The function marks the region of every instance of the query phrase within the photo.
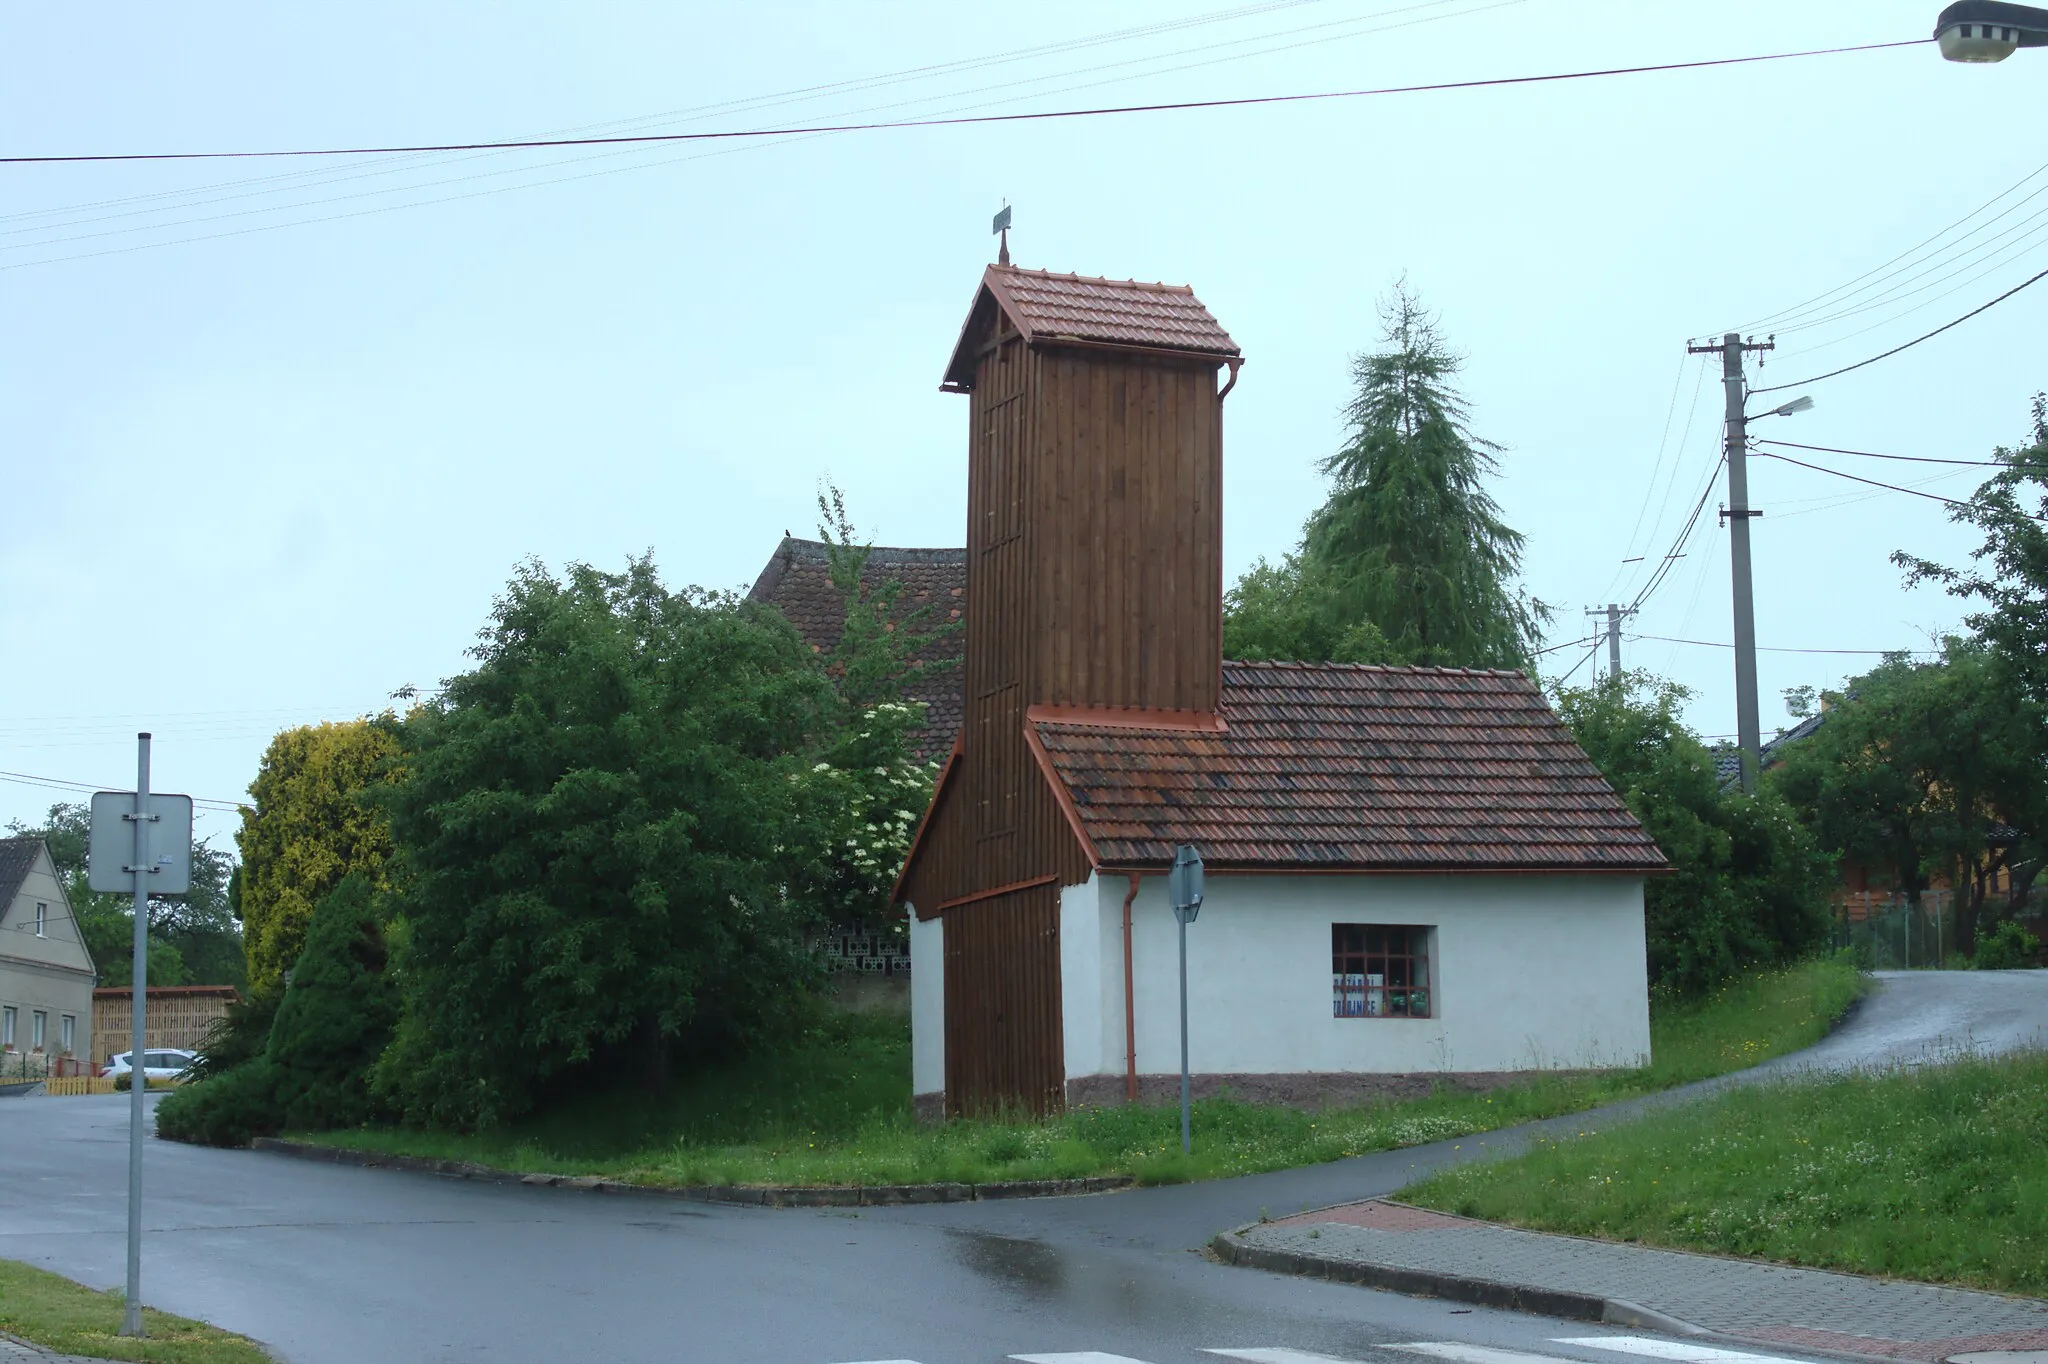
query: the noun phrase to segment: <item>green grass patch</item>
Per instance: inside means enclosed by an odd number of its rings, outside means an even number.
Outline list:
[[[269,1364],[271,1356],[253,1341],[208,1325],[145,1307],[143,1313],[145,1337],[136,1339],[118,1335],[125,1307],[122,1290],[96,1291],[78,1283],[16,1261],[0,1260],[0,1330],[59,1353],[111,1360],[148,1361],[154,1364]]]
[[[908,1029],[903,1020],[861,1015],[836,1018],[785,1053],[693,1075],[660,1097],[625,1090],[581,1096],[500,1131],[467,1135],[384,1129],[300,1134],[309,1140],[388,1153],[472,1161],[515,1171],[592,1175],[649,1185],[963,1183],[1130,1174],[1142,1183],[1172,1183],[1290,1167],[1490,1130],[1738,1069],[1817,1041],[1864,989],[1864,978],[1845,960],[1827,959],[1749,978],[1701,1000],[1659,1002],[1653,1016],[1653,1065],[1639,1069],[1545,1076],[1480,1095],[1445,1088],[1418,1099],[1312,1112],[1212,1098],[1194,1106],[1195,1151],[1180,1152],[1177,1107],[1083,1108],[1046,1121],[978,1119],[921,1127],[910,1114]]]
[[[1446,1171],[1403,1192],[1402,1198],[1444,1211],[1543,1230],[1746,1256],[1810,1266],[2048,1296],[2048,1055],[2034,1053],[1869,1074],[1778,1082],[1740,1090],[1605,1130],[1540,1144],[1522,1158]]]

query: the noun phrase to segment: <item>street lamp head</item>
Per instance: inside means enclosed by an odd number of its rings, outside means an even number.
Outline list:
[[[2018,48],[2048,45],[2048,10],[1996,0],[1960,0],[1941,11],[1934,32],[1943,58],[1954,62],[1985,63],[2001,61]]]
[[[1771,409],[1771,415],[1788,416],[1804,412],[1810,410],[1814,407],[1814,403],[1810,396],[1802,396]]]

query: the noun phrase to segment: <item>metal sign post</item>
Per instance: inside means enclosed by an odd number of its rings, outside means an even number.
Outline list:
[[[1187,928],[1196,918],[1203,901],[1203,862],[1193,845],[1182,844],[1177,847],[1168,882],[1169,896],[1178,925],[1179,952],[1181,1072],[1181,1131],[1184,1155],[1191,1153],[1189,1033],[1188,1026],[1187,951]]]
[[[138,772],[135,792],[99,792],[93,796],[87,879],[92,890],[133,891],[130,1081],[130,1109],[126,1299],[121,1335],[140,1338],[144,1333],[141,1311],[141,1182],[147,1082],[146,1025],[148,902],[152,894],[180,894],[190,889],[191,799],[187,796],[152,795],[150,788],[150,733],[138,734]],[[132,858],[117,861],[115,855],[125,841],[131,843]],[[123,824],[133,831],[127,841],[121,837]]]

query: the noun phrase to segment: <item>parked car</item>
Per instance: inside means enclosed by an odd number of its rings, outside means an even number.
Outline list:
[[[199,1057],[195,1051],[171,1048],[149,1049],[144,1054],[144,1071],[146,1079],[169,1079],[181,1076]],[[101,1071],[102,1077],[115,1077],[130,1073],[132,1052],[124,1052],[112,1056],[108,1066]]]

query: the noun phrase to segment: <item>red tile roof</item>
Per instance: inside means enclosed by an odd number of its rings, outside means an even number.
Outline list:
[[[1240,349],[1189,287],[1065,274],[1001,265],[988,266],[982,285],[1032,345],[1071,341],[1177,352],[1225,359],[1240,356]],[[947,387],[970,387],[981,342],[994,323],[994,313],[983,306],[980,293],[945,375]]]
[[[1146,728],[1108,711],[1095,723],[1035,717],[1031,729],[1100,865],[1116,868],[1164,866],[1178,842],[1194,842],[1210,867],[1257,869],[1656,871],[1667,867],[1662,854],[1527,678],[1518,673],[1451,669],[1231,662],[1224,663],[1223,729]]]
[[[846,616],[846,602],[831,582],[827,545],[786,536],[748,594],[749,599],[777,606],[816,653],[829,654],[839,643]],[[919,624],[924,630],[961,620],[966,605],[966,550],[875,547],[870,553],[862,578],[872,590],[893,579],[905,584],[896,612],[898,621],[923,607],[934,608]],[[925,725],[910,734],[914,756],[922,761],[946,758],[964,715],[962,672],[958,665],[928,672],[905,687],[905,698],[927,703]],[[925,649],[919,659],[958,659],[964,652],[964,632],[955,632]]]

